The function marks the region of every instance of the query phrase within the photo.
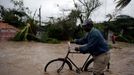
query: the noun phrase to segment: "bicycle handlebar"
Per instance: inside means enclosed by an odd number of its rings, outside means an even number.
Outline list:
[[[67,42],[68,46],[68,52],[71,53],[81,53],[78,51],[76,51],[72,48],[71,49],[71,45],[70,41]],[[71,51],[72,50],[73,50],[75,51]]]
[[[68,46],[68,50],[72,49],[71,48],[71,46],[70,42],[71,41],[67,42]]]

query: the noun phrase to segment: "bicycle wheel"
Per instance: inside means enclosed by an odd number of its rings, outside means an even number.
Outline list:
[[[51,61],[47,63],[44,69],[45,72],[57,72],[58,73],[63,72],[67,70],[72,70],[72,66],[71,63],[63,58],[60,58],[52,60]],[[64,62],[64,66],[63,64]]]
[[[84,71],[92,71],[92,65],[93,67],[92,62],[94,61],[93,57],[92,59],[90,59],[87,63],[84,68]],[[110,68],[110,61],[107,65],[107,70],[111,69]]]
[[[92,65],[93,67],[92,62],[94,61],[93,57],[92,59],[90,59],[87,63],[84,68],[84,71],[92,71]]]

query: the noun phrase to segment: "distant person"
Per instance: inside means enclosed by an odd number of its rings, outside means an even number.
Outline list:
[[[113,45],[114,44],[116,43],[116,38],[117,38],[114,33],[113,33],[111,37]]]
[[[71,40],[71,43],[75,43],[83,46],[78,47],[75,47],[76,52],[77,51],[80,51],[80,53],[90,53],[93,57],[94,61],[93,68],[93,75],[104,75],[104,70],[109,62],[110,58],[110,55],[108,45],[106,41],[101,33],[98,29],[94,28],[93,23],[91,20],[85,20],[85,21],[82,26],[82,28],[88,33],[82,38],[73,40],[72,42]]]

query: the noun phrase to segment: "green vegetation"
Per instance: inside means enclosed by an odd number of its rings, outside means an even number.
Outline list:
[[[134,43],[134,18],[126,15],[119,15],[113,20],[115,21],[110,21],[102,23],[99,23],[95,25],[95,26],[103,32],[104,32],[105,36],[106,37],[107,37],[105,29],[109,29],[111,31],[117,36],[116,40],[118,41],[122,41],[132,43]]]
[[[2,18],[5,22],[10,24],[20,29],[20,30],[16,35],[14,39],[14,40],[19,41],[29,41],[31,40],[48,43],[60,43],[60,41],[69,40],[71,40],[75,38],[79,38],[83,36],[85,32],[82,30],[81,25],[76,25],[79,20],[82,24],[84,20],[90,18],[90,16],[96,8],[97,8],[102,5],[101,4],[99,1],[100,0],[86,0],[84,3],[83,0],[78,0],[79,2],[80,3],[76,3],[75,0],[73,0],[74,2],[75,9],[69,10],[71,12],[66,16],[57,18],[51,17],[50,16],[50,20],[47,22],[43,22],[37,20],[37,18],[35,21],[36,11],[35,12],[33,16],[31,16],[29,8],[24,6],[23,1],[24,0],[17,0],[19,1],[13,0],[10,1],[14,4],[14,8],[12,9],[7,9],[2,6],[0,6],[0,13]],[[99,23],[95,23],[95,27],[99,29],[104,33],[104,37],[107,39],[108,32],[109,30],[113,32],[118,36],[117,40],[119,41],[123,41],[127,42],[134,43],[134,18],[131,17],[126,15],[120,15],[115,18],[114,21],[111,21],[112,17],[113,18],[111,14],[109,14],[106,16],[110,19],[106,22]],[[41,15],[40,14],[39,19],[41,19]],[[43,23],[46,25],[44,26],[42,26]],[[116,5],[118,6],[122,5],[121,4]],[[39,8],[40,10],[42,9],[40,8]],[[122,6],[120,7],[123,8]]]
[[[115,20],[116,21],[112,21],[109,27],[110,27],[111,30],[118,36],[117,39],[117,40],[124,41],[128,42],[133,43],[134,37],[134,18],[126,15],[120,15],[116,17]]]

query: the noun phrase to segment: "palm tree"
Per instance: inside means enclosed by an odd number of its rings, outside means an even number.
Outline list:
[[[129,4],[131,0],[117,0],[119,1],[115,0],[116,1],[117,1],[116,9],[117,8],[122,9],[123,8]]]

